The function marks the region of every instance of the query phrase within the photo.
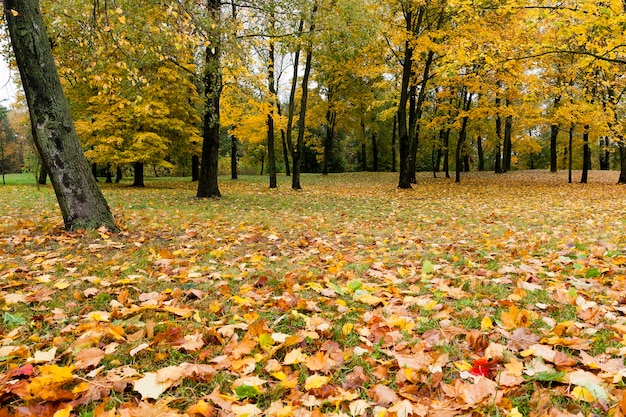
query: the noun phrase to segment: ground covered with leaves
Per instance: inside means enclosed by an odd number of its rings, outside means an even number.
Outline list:
[[[395,189],[396,174],[350,174],[303,177],[304,192],[291,191],[285,178],[276,190],[268,190],[265,177],[221,181],[222,200],[193,199],[195,185],[185,181],[152,181],[146,189],[102,185],[123,232],[115,235],[104,230],[72,234],[63,231],[52,189],[25,185],[0,187],[0,416],[323,416],[620,416],[626,413],[624,355],[626,351],[626,188],[615,185],[617,174],[594,172],[588,185],[567,184],[565,176],[539,172],[520,172],[503,175],[471,174],[459,184],[422,175],[412,191]]]

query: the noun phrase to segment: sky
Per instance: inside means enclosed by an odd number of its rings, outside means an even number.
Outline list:
[[[16,84],[15,86],[14,79],[15,75],[9,70],[8,65],[4,59],[4,57],[0,56],[0,105],[4,105],[5,107],[9,107],[15,100]]]

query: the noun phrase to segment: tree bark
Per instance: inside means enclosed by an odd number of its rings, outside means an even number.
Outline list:
[[[304,149],[304,142],[306,122],[306,115],[308,95],[308,85],[312,63],[312,52],[313,50],[311,41],[309,41],[306,52],[305,65],[302,82],[302,89],[300,107],[300,113],[298,123],[298,136],[296,145],[292,156],[293,162],[292,189],[297,190],[301,190],[300,177],[300,169],[302,153]],[[313,8],[311,14],[311,22],[309,31],[313,34],[315,27],[314,19],[317,8],[317,1],[313,4]]]
[[[557,164],[557,143],[558,135],[560,128],[559,123],[554,123],[551,125],[550,144],[550,172],[556,173],[558,169]],[[560,100],[560,95],[554,99],[554,106],[555,110],[559,106]]]
[[[457,144],[456,153],[455,182],[460,184],[460,174],[462,167],[463,163],[462,158],[462,150],[467,134],[467,127],[469,119],[468,114],[462,118],[461,128],[459,132],[459,136]],[[470,109],[472,101],[472,93],[466,92],[468,93],[463,93],[463,102],[462,109],[466,111]]]
[[[618,145],[619,152],[620,158],[620,173],[618,181],[618,184],[626,184],[626,143],[624,143],[624,138],[619,138]]]
[[[334,138],[334,134],[336,119],[337,114],[333,110],[329,108],[326,113],[326,132],[324,142],[324,155],[323,168],[322,175],[328,175],[329,171],[329,166],[331,162],[333,154],[333,148],[332,146]],[[330,102],[330,95],[329,100]]]
[[[133,167],[134,171],[134,180],[132,186],[135,187],[145,187],[144,178],[144,164],[140,162],[135,162]]]
[[[503,148],[503,171],[507,172],[511,170],[512,150],[512,127],[513,117],[509,114],[505,119],[504,133]]]
[[[218,184],[219,135],[220,127],[220,97],[222,89],[222,83],[220,57],[220,32],[215,28],[209,39],[210,43],[205,49],[204,91],[205,103],[203,121],[203,137],[202,156],[197,194],[197,198],[217,198],[221,196]],[[216,25],[220,21],[221,13],[221,0],[207,0],[208,13]]]
[[[48,175],[46,170],[44,166],[42,165],[40,170],[39,173],[38,180],[38,184],[42,185],[46,185],[47,177]]]
[[[450,177],[449,168],[449,146],[450,128],[446,128],[443,133],[443,139],[442,137],[443,147],[443,170],[445,174],[445,178],[452,178]]]
[[[376,132],[372,132],[372,154],[373,164],[372,168],[373,172],[378,172],[378,148],[377,141]]]
[[[268,80],[267,80],[270,99],[270,109],[267,118],[267,140],[268,154],[269,176],[269,189],[277,188],[277,179],[275,149],[274,122],[274,110],[276,102],[277,92],[275,85],[274,65],[275,55],[275,44],[274,39],[270,36],[269,45],[269,52],[267,68],[268,72]],[[275,20],[273,10],[274,1],[271,2],[272,10],[270,13],[271,24],[270,29],[273,32],[275,28]]]
[[[29,109],[35,143],[52,183],[64,221],[65,228],[69,230],[94,229],[104,226],[113,232],[118,230],[106,200],[90,172],[89,165],[84,155],[72,121],[67,101],[62,88],[54,62],[48,35],[37,0],[3,0],[5,15],[9,30],[12,45]]]
[[[495,163],[494,170],[496,174],[503,172],[502,165],[502,155],[501,151],[502,143],[502,119],[500,114],[501,100],[499,97],[496,97],[495,101],[498,112],[495,121],[496,139],[497,143],[496,144]]]
[[[591,151],[589,145],[589,125],[585,125],[585,130],[583,134],[583,165],[581,179],[581,183],[587,183],[588,179],[588,172],[591,168]]]
[[[230,160],[231,164],[231,179],[233,180],[237,180],[238,178],[238,163],[237,159],[238,147],[238,143],[237,139],[234,135],[232,136],[231,137],[231,156]]]
[[[572,176],[573,154],[573,144],[574,128],[574,124],[572,123],[569,130],[568,154],[569,158],[568,159],[568,183],[572,184]]]
[[[392,172],[397,172],[397,148],[396,150],[397,142],[396,134],[397,132],[397,114],[395,114],[393,120],[392,134],[391,147],[391,164],[392,162],[391,168]]]
[[[191,162],[191,182],[195,182],[199,180],[199,175],[200,159],[198,155],[192,155]]]
[[[481,172],[485,170],[484,165],[484,152],[482,142],[482,137],[479,136],[477,139],[478,159],[478,171],[482,171]]]

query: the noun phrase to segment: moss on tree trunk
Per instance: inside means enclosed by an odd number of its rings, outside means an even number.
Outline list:
[[[48,36],[37,0],[3,0],[4,8],[16,60],[29,109],[35,143],[55,191],[66,229],[70,230],[93,229],[104,226],[113,231],[118,230],[106,201],[95,181],[88,162],[84,155],[72,121],[67,101],[62,88],[54,62]]]

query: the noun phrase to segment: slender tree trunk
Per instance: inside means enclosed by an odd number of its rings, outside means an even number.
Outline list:
[[[134,180],[132,186],[135,187],[143,187],[145,186],[144,179],[144,164],[140,162],[135,162],[133,167],[134,171]]]
[[[610,153],[609,151],[610,141],[608,136],[606,136],[600,140],[600,149],[599,153],[600,169],[603,170],[610,170]]]
[[[286,176],[290,176],[291,174],[290,166],[289,161],[289,153],[286,138],[285,131],[281,129],[281,135],[283,154],[285,168],[286,172]]]
[[[449,171],[449,149],[450,143],[449,145],[450,132],[450,128],[446,128],[443,133],[443,170],[445,174],[445,178],[451,178]]]
[[[391,148],[391,168],[392,172],[397,172],[397,148],[396,150],[397,144],[397,139],[396,135],[397,131],[397,114],[394,114],[393,121],[392,133]]]
[[[495,163],[494,170],[496,174],[503,173],[502,162],[502,148],[501,150],[502,142],[502,119],[500,114],[501,100],[499,97],[496,97],[495,101],[498,112],[495,120],[496,140],[497,141],[496,146]]]
[[[237,159],[238,147],[238,142],[237,138],[233,135],[231,137],[231,156],[230,160],[231,164],[231,179],[236,180],[238,179],[238,163]]]
[[[274,110],[276,102],[277,91],[275,85],[274,65],[275,55],[275,44],[274,39],[270,37],[269,45],[268,68],[268,87],[270,99],[270,108],[267,119],[267,140],[268,154],[269,176],[269,189],[277,188],[277,176],[275,151],[274,124]],[[275,27],[275,21],[273,7],[275,2],[271,1],[270,4],[272,9],[270,15],[270,29],[273,34]]]
[[[551,127],[550,142],[550,172],[556,173],[558,171],[557,162],[557,143],[558,135],[560,128],[559,123],[552,123]],[[561,97],[559,96],[554,99],[554,109],[556,110],[559,105]]]
[[[220,35],[217,29],[210,36],[210,43],[205,49],[204,95],[205,103],[203,121],[203,139],[202,154],[197,194],[197,198],[216,198],[221,196],[218,184],[219,135],[220,129],[220,98],[222,87],[220,56]],[[207,0],[207,7],[209,15],[215,23],[216,27],[221,17],[221,0]]]
[[[372,132],[372,138],[371,136],[372,142],[372,150],[373,166],[373,170],[374,172],[378,172],[378,148],[377,141],[376,132]]]
[[[426,58],[424,70],[422,74],[422,79],[419,92],[415,104],[413,130],[411,146],[410,164],[409,171],[410,179],[412,183],[416,183],[417,155],[419,144],[419,140],[421,121],[426,94],[427,85],[430,78],[430,70],[434,57],[434,51],[429,51]]]
[[[618,181],[618,184],[626,184],[626,144],[623,137],[619,137],[618,144],[619,153],[620,157],[620,173]]]
[[[116,169],[116,178],[115,183],[120,183],[122,179],[122,171],[121,167],[118,166]]]
[[[293,128],[293,121],[295,110],[295,96],[297,88],[300,49],[297,49],[294,54],[293,74],[290,92],[288,107],[286,134],[286,141],[289,152],[291,154],[293,167],[297,164],[294,160],[297,151],[294,146],[292,138]],[[302,36],[304,24],[304,20],[302,18],[299,23],[298,33]],[[292,179],[292,188],[293,186],[293,177]],[[299,162],[299,154],[298,156],[298,164]],[[299,177],[298,179],[298,186],[299,184]]]
[[[573,156],[573,144],[574,128],[574,124],[571,124],[569,131],[568,150],[568,183],[572,183],[573,179],[572,178]]]
[[[110,164],[107,164],[106,173],[106,178],[105,183],[113,184],[112,183],[112,175],[111,168]]]
[[[46,185],[47,177],[47,172],[44,166],[42,165],[39,172],[38,180],[38,184],[42,185]]]
[[[84,155],[71,118],[69,107],[62,88],[54,62],[48,35],[37,0],[3,0],[6,21],[8,25],[12,45],[29,109],[35,143],[51,181],[60,207],[66,230],[93,229],[104,226],[113,231],[118,230],[108,205],[89,169],[89,165]]]
[[[303,72],[300,112],[298,123],[298,135],[296,147],[293,154],[292,185],[292,189],[297,190],[301,190],[300,177],[300,172],[301,158],[304,147],[304,141],[306,122],[306,115],[308,95],[308,85],[312,63],[312,50],[313,50],[311,42],[309,41],[306,52],[304,74]],[[311,16],[310,32],[313,33],[315,29],[315,25],[314,21],[317,8],[317,0],[313,5]]]
[[[462,151],[464,143],[466,139],[467,133],[467,127],[469,119],[467,115],[462,118],[462,122],[456,149],[456,165],[455,169],[456,173],[455,180],[456,183],[460,183],[460,174],[462,166]],[[463,104],[462,109],[466,111],[470,110],[472,99],[472,93],[467,92],[463,94]]]
[[[98,181],[97,165],[96,163],[92,163],[91,166],[91,171],[94,178],[97,183]]]
[[[199,180],[200,159],[198,155],[192,155],[191,162],[191,181],[194,182]]]
[[[361,131],[362,135],[361,142],[361,170],[365,172],[367,169],[367,152],[366,148],[367,134],[364,120],[363,116],[364,112],[363,108],[361,106]]]
[[[505,119],[504,133],[503,150],[503,171],[507,172],[511,170],[512,150],[512,127],[513,117],[509,114]]]
[[[479,136],[477,139],[478,160],[478,171],[482,171],[481,172],[485,170],[484,165],[484,152],[482,142],[482,137]]]
[[[588,179],[588,172],[591,168],[591,153],[589,145],[589,127],[587,124],[584,129],[583,138],[583,165],[581,179],[581,183],[587,183]]]
[[[332,147],[334,136],[335,123],[337,114],[329,108],[326,113],[326,129],[324,143],[324,148],[323,175],[328,175],[329,171],[329,166],[331,162],[333,149]],[[330,100],[330,94],[329,96],[329,102]]]

